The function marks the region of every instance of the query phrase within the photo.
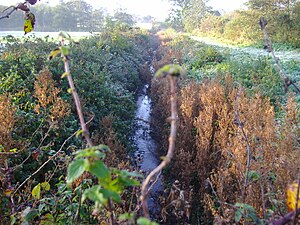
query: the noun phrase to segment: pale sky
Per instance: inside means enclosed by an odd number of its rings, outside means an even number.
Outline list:
[[[84,0],[95,8],[101,8],[99,7],[107,8],[110,13],[119,8],[127,9],[127,13],[138,15],[144,15],[142,16],[150,15],[157,18],[161,20],[165,19],[168,15],[171,7],[168,0]],[[221,12],[225,11],[226,12],[234,10],[242,7],[243,3],[248,0],[209,0],[208,4],[217,10]],[[17,4],[15,3],[23,2],[23,0],[0,0],[0,5]],[[48,4],[53,5],[57,4],[60,0],[42,0],[39,2]]]

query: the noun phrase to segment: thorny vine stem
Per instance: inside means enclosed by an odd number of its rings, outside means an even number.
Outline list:
[[[238,103],[241,91],[241,89],[239,89],[236,97],[235,108],[235,122],[241,130],[246,143],[247,149],[247,162],[245,174],[244,187],[243,197],[243,201],[245,201],[246,193],[248,185],[249,173],[250,168],[251,164],[251,150],[248,137],[246,133],[244,128],[244,124],[240,119],[239,114]]]
[[[88,147],[93,147],[93,144],[90,138],[88,130],[85,123],[82,109],[80,100],[77,92],[70,72],[69,65],[69,61],[68,56],[63,55],[63,59],[65,70],[65,72],[67,75],[68,82],[73,96],[76,107],[77,112],[82,130],[83,135],[87,143]],[[110,225],[114,225],[115,224],[115,220],[112,207],[112,203],[111,199],[108,199],[109,213],[109,217]],[[80,213],[76,214],[76,218],[73,220],[77,223],[75,224],[79,223],[78,220],[79,214]],[[64,39],[65,38],[61,37],[61,45],[64,46]],[[81,206],[80,204],[79,207]],[[79,208],[78,211],[79,213]]]
[[[81,105],[79,97],[74,85],[73,79],[72,79],[69,67],[69,61],[67,56],[63,56],[65,71],[67,73],[67,77],[69,84],[74,100],[76,107],[77,113],[79,117],[80,123],[82,129],[83,135],[86,140],[88,147],[92,147],[93,145],[93,144],[90,138],[88,130],[85,123]],[[61,44],[63,47],[64,45],[64,40],[62,37]]]
[[[178,77],[173,74],[168,74],[167,77],[169,79],[170,85],[170,92],[171,112],[170,123],[171,125],[169,139],[169,145],[167,154],[164,158],[163,156],[163,161],[154,169],[149,174],[144,181],[142,185],[142,192],[141,199],[143,210],[144,216],[149,218],[149,213],[147,201],[149,193],[150,193],[150,188],[148,189],[149,184],[154,177],[162,171],[162,169],[166,167],[171,161],[173,157],[175,149],[175,143],[177,131],[177,122],[178,118],[177,105],[177,81]]]
[[[263,32],[266,44],[267,49],[271,54],[276,66],[276,68],[278,71],[285,85],[285,89],[287,90],[287,88],[291,85],[292,85],[297,93],[298,94],[300,94],[300,90],[298,86],[296,85],[294,81],[292,81],[290,77],[285,73],[278,59],[275,54],[274,49],[273,49],[271,40],[266,29],[266,26],[268,22],[264,17],[261,17],[259,21],[259,23],[260,27]]]

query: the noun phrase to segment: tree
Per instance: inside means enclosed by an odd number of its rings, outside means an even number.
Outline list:
[[[133,16],[129,14],[123,9],[119,9],[115,12],[114,17],[114,19],[120,23],[123,24],[130,26],[133,26],[135,23]]]
[[[187,31],[191,31],[194,29],[199,28],[201,21],[205,16],[209,9],[206,5],[207,0],[171,0],[169,1],[174,3],[174,8],[171,15],[170,14],[169,21],[177,22],[177,27],[179,22]]]

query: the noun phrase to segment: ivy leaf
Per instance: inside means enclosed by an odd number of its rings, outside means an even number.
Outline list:
[[[89,164],[87,159],[76,159],[75,161],[71,162],[68,168],[67,177],[67,183],[70,184],[75,180],[81,176],[85,171]]]
[[[31,192],[33,197],[37,199],[40,199],[41,189],[41,184],[40,183],[38,184],[33,188],[32,192]]]

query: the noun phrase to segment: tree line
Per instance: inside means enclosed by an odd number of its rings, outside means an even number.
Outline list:
[[[168,22],[172,27],[190,32],[194,32],[203,36],[213,36],[217,38],[221,38],[237,44],[252,44],[260,42],[264,39],[258,25],[259,18],[263,16],[268,20],[268,30],[272,37],[273,41],[285,44],[290,44],[296,47],[300,46],[300,0],[250,0],[246,2],[247,9],[239,10],[222,15],[207,5],[205,0],[170,0],[175,5],[174,9],[168,18]]]
[[[47,32],[63,30],[66,31],[83,31],[87,32],[103,30],[106,25],[111,25],[124,24],[132,27],[135,23],[135,18],[122,9],[116,11],[113,16],[109,16],[107,11],[103,8],[95,9],[89,4],[82,0],[72,0],[66,2],[62,1],[57,5],[52,7],[46,4],[40,4],[35,6],[30,10],[35,14],[36,20],[35,31],[42,31]],[[0,31],[19,30],[23,30],[23,12],[18,10],[9,16],[9,19],[4,19],[0,20]],[[3,11],[9,7],[0,5],[0,13],[5,14]]]

